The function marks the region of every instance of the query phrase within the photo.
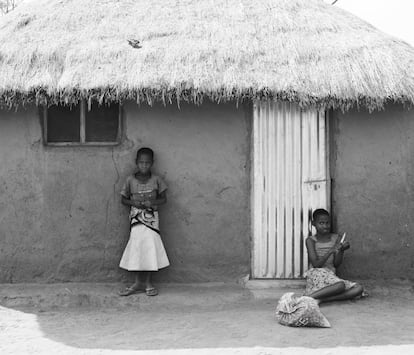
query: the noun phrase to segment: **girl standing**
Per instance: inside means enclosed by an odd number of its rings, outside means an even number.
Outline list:
[[[331,233],[330,218],[328,211],[322,209],[318,209],[313,212],[313,219],[312,223],[317,232],[314,236],[307,237],[306,245],[308,253],[308,257],[313,267],[306,272],[306,278],[307,282],[305,294],[322,302],[352,299],[363,294],[363,290],[362,286],[354,282],[341,279],[336,275],[336,268],[342,263],[344,251],[350,247],[349,242],[340,243],[339,235]]]
[[[152,174],[151,170],[154,160],[154,152],[149,148],[142,148],[137,151],[136,160],[137,169],[136,173],[128,177],[121,191],[122,199],[122,203],[130,207],[130,237],[121,259],[119,267],[135,273],[135,283],[119,293],[122,296],[128,296],[135,293],[144,292],[149,296],[154,296],[159,293],[152,283],[152,273],[169,265],[169,261],[164,246],[160,237],[158,213],[157,207],[167,202],[166,192],[167,187],[163,180],[157,175]]]

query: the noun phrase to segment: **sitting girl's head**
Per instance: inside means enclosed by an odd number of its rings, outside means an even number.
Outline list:
[[[138,173],[143,174],[141,175],[146,175],[150,174],[154,159],[154,153],[152,149],[145,147],[144,148],[140,148],[137,152],[136,159],[136,164],[138,169]]]
[[[328,211],[324,209],[317,209],[313,212],[312,217],[312,224],[315,228],[318,234],[326,234],[330,233],[330,227],[331,229],[330,222],[330,215]]]
[[[325,215],[329,217],[330,215],[328,211],[324,209],[319,208],[321,209],[318,209],[314,210],[313,215],[312,213],[312,218],[314,222],[316,220],[318,216]]]

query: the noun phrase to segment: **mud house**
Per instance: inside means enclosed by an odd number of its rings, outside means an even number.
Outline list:
[[[127,209],[121,205],[119,192],[124,178],[133,171],[136,148],[150,145],[156,152],[155,170],[169,183],[168,203],[161,211],[163,237],[172,265],[158,275],[160,280],[181,282],[234,280],[248,274],[253,278],[301,278],[307,266],[303,240],[310,231],[309,213],[318,206],[333,210],[335,230],[346,231],[353,248],[340,272],[348,278],[412,278],[414,267],[414,178],[414,73],[414,48],[385,34],[343,10],[319,0],[190,0],[174,1],[37,0],[25,2],[0,20],[0,282],[115,281],[123,275],[117,266],[128,236]]]

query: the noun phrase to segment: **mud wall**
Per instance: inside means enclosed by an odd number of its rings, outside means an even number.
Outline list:
[[[172,265],[157,275],[159,281],[184,282],[233,280],[250,272],[249,154],[250,109],[233,104],[219,105],[206,103],[199,107],[191,105],[150,107],[127,103],[124,108],[124,136],[120,145],[115,147],[47,147],[42,144],[39,114],[35,107],[17,111],[0,111],[0,282],[116,281],[126,279],[128,274],[118,268],[119,259],[128,237],[128,209],[120,204],[119,191],[126,176],[133,171],[136,148],[150,145],[156,152],[155,172],[161,175],[168,183],[168,203],[160,210],[162,234]],[[414,111],[393,104],[380,112],[353,111],[334,114],[331,130],[331,153],[333,216],[335,229],[347,233],[352,246],[339,271],[346,278],[414,278],[414,220],[414,178]]]
[[[365,111],[351,111],[347,113],[335,113],[332,131],[333,141],[332,153],[333,201],[334,220],[339,231],[346,231],[352,247],[345,256],[344,264],[339,271],[344,276],[351,278],[402,278],[413,279],[414,271],[414,145],[414,109],[409,110],[397,105],[389,105],[384,111],[369,113]]]
[[[33,107],[15,112],[0,111],[0,234],[0,282],[116,281],[127,278],[127,273],[118,269],[119,259],[128,238],[128,209],[121,205],[119,192],[124,180],[134,169],[135,151],[142,146],[151,146],[156,154],[154,172],[160,174],[168,184],[168,203],[160,209],[162,236],[172,265],[157,275],[159,281],[185,282],[233,280],[248,273],[250,265],[249,198],[249,132],[250,112],[248,107],[236,107],[235,103],[217,105],[212,103],[205,103],[199,107],[183,104],[180,109],[175,105],[150,107],[127,103],[124,107],[124,136],[120,145],[115,147],[48,147],[43,145],[40,121],[37,108]]]

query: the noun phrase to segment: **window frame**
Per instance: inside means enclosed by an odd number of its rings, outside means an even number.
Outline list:
[[[96,141],[90,142],[86,141],[86,110],[88,109],[87,104],[85,100],[80,100],[80,114],[79,118],[80,122],[80,140],[75,142],[49,142],[48,139],[48,108],[45,104],[42,111],[43,131],[43,141],[45,145],[50,146],[90,146],[115,146],[121,144],[122,132],[122,105],[118,103],[119,107],[118,114],[118,129],[116,139],[115,141]]]

